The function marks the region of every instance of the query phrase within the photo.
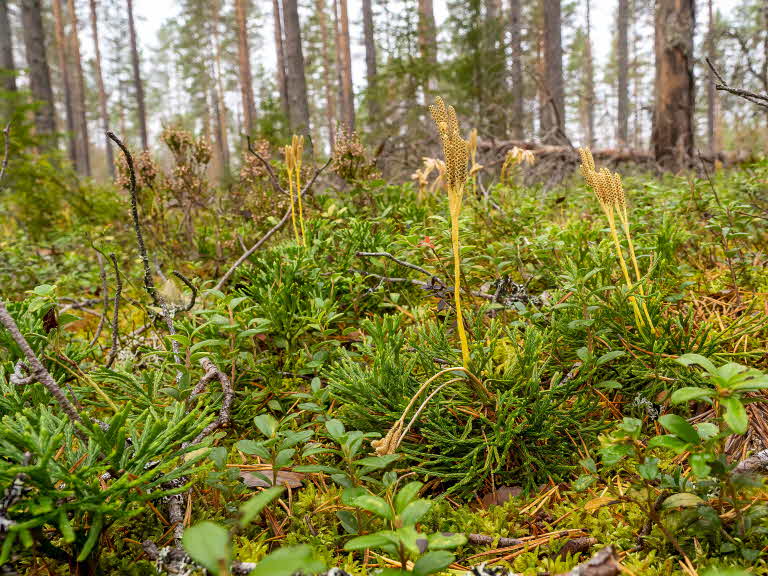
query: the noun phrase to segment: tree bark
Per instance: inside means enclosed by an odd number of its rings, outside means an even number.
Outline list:
[[[628,143],[629,94],[628,88],[629,48],[628,42],[629,16],[629,0],[619,0],[617,19],[617,78],[618,82],[617,93],[618,108],[617,113],[617,141],[620,148],[627,147]]]
[[[244,131],[247,135],[252,135],[254,130],[256,117],[254,93],[252,83],[252,77],[248,36],[248,24],[246,0],[236,0],[236,15],[238,34],[238,56],[242,107]]]
[[[98,18],[96,0],[89,0],[91,29],[94,46],[94,57],[95,73],[97,84],[100,116],[103,130],[105,134],[110,128],[110,123],[107,105],[107,100],[102,71],[100,46],[98,30]],[[106,145],[105,150],[108,170],[110,177],[114,177],[115,173],[113,150],[108,137],[105,136]]]
[[[68,0],[68,9],[70,21],[70,34],[69,38],[70,52],[73,66],[72,83],[73,108],[76,136],[76,150],[77,156],[76,165],[78,173],[89,177],[91,176],[89,135],[87,122],[85,84],[81,56],[79,37],[79,25],[74,0]]]
[[[510,130],[512,139],[522,139],[524,130],[524,88],[521,34],[522,27],[521,6],[521,0],[509,0],[509,21],[511,60],[510,73],[510,79],[512,100],[511,105]]]
[[[212,0],[211,4],[212,12],[213,39],[214,47],[214,83],[216,94],[217,141],[221,158],[221,177],[228,177],[230,168],[229,161],[228,128],[227,110],[224,104],[224,93],[222,81],[222,69],[221,46],[219,31],[220,13],[218,0]]]
[[[561,21],[561,0],[543,0],[543,44],[545,104],[542,116],[542,128],[545,142],[552,143],[563,141],[565,136],[565,105],[562,54]]]
[[[22,23],[29,76],[30,90],[34,98],[39,104],[35,111],[35,125],[37,134],[41,136],[53,136],[55,132],[54,98],[51,86],[50,71],[46,55],[45,36],[40,0],[21,0]]]
[[[362,4],[363,18],[364,37],[366,60],[367,98],[368,118],[368,125],[373,125],[377,122],[379,113],[378,108],[377,77],[377,66],[376,45],[374,31],[374,24],[372,6],[371,0],[363,0]]]
[[[128,21],[133,79],[137,105],[137,114],[142,148],[145,150],[149,149],[144,92],[140,69],[140,62],[138,50],[133,10],[133,0],[127,0]]]
[[[11,29],[8,8],[8,0],[0,0],[0,73],[2,76],[2,89],[6,91],[13,92],[17,91]]]
[[[669,169],[680,169],[687,165],[693,155],[694,137],[693,119],[694,107],[693,46],[695,19],[694,0],[656,0],[655,31],[655,48],[656,70],[654,120],[652,140],[655,158],[660,165]]]
[[[286,82],[289,100],[289,124],[292,131],[297,134],[310,135],[310,128],[309,109],[301,37],[300,22],[298,12],[297,0],[284,0],[285,59],[286,67]]]
[[[52,0],[52,7],[54,18],[54,27],[62,91],[64,98],[64,112],[69,158],[73,166],[78,167],[77,133],[75,123],[72,82],[69,66],[69,54],[64,27],[64,21],[62,0]]]
[[[339,6],[340,29],[337,41],[340,48],[341,61],[342,97],[342,119],[345,124],[347,129],[351,131],[355,129],[355,119],[354,98],[352,78],[351,52],[347,0],[338,0]]]
[[[276,79],[280,96],[281,108],[287,120],[290,120],[290,105],[286,77],[285,47],[283,36],[283,13],[280,0],[273,0],[273,10],[274,34],[276,57]]]
[[[333,152],[335,143],[336,125],[336,104],[332,79],[333,73],[333,67],[330,53],[328,28],[326,8],[324,0],[316,0],[316,8],[321,37],[323,66],[323,77],[326,105],[325,111],[328,130],[330,151]]]
[[[420,55],[425,67],[426,73],[426,81],[423,89],[426,94],[436,89],[435,80],[435,72],[437,64],[437,52],[436,27],[433,4],[433,0],[419,0],[418,7],[419,12],[418,23],[418,42],[420,51]]]
[[[586,0],[586,35],[585,58],[585,93],[583,96],[584,100],[585,118],[585,143],[592,148],[595,144],[594,117],[595,91],[594,78],[594,65],[591,40],[591,0]]]
[[[707,138],[709,153],[714,156],[717,151],[715,135],[715,112],[716,100],[715,79],[713,74],[710,69],[707,74],[707,87],[706,91],[707,99]],[[706,49],[707,55],[711,62],[715,63],[714,34],[713,1],[708,0],[708,28],[706,40]]]

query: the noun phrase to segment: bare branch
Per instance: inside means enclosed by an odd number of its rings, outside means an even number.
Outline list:
[[[190,311],[194,306],[196,301],[197,293],[197,289],[188,278],[179,272],[174,270],[172,274],[178,278],[189,288],[192,293],[190,300],[187,305],[178,309],[185,312]]]
[[[715,85],[716,90],[721,91],[725,91],[742,98],[752,103],[761,107],[768,108],[768,95],[764,95],[738,88],[729,87],[721,75],[716,69],[710,59],[706,57],[706,61],[709,67],[718,80],[719,81]]]
[[[223,372],[206,357],[201,359],[200,363],[206,373],[198,384],[190,397],[190,400],[202,393],[201,383],[203,386],[214,379],[218,380],[221,386],[223,395],[221,410],[217,419],[203,429],[190,444],[196,444],[200,442],[206,437],[219,428],[228,426],[230,419],[230,413],[232,404],[234,397],[234,391],[231,383],[227,375]]]
[[[246,136],[248,152],[260,161],[268,172],[273,187],[278,191],[284,194],[288,194],[288,192],[280,185],[279,180],[270,163],[252,147],[252,142],[250,136]]]
[[[155,287],[151,272],[149,259],[141,229],[138,211],[138,205],[135,170],[132,157],[128,149],[118,137],[112,132],[108,130],[107,136],[116,143],[125,157],[129,173],[129,184],[128,191],[130,195],[131,213],[138,246],[139,253],[144,269],[144,285],[151,298],[155,306],[160,306],[159,297]]]
[[[105,320],[109,310],[109,301],[106,274],[103,259],[101,252],[97,251],[97,259],[99,266],[99,273],[102,289],[104,311],[100,318],[98,325],[89,346],[90,347],[94,346],[101,334]]]
[[[385,257],[402,266],[412,269],[433,278],[434,275],[423,268],[419,266],[400,259],[399,259],[390,253],[386,252],[357,252],[355,256],[362,257]]]
[[[110,253],[109,257],[112,263],[116,278],[116,291],[114,299],[113,315],[111,327],[112,331],[112,345],[108,359],[107,368],[111,367],[117,355],[119,331],[118,318],[119,306],[122,289],[122,282],[116,257],[114,253]]]

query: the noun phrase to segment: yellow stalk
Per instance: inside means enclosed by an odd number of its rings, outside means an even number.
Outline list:
[[[616,229],[614,216],[612,207],[609,207],[606,211],[612,236],[617,254],[627,287],[631,291],[632,289],[632,283],[624,257]],[[636,298],[630,294],[629,298],[632,305],[635,316],[639,326],[643,326],[645,324],[637,304]]]
[[[297,144],[295,148],[295,173],[297,196],[302,245],[306,245],[304,220],[303,219],[303,213],[301,191],[301,172],[303,152],[303,135],[297,139]]]
[[[293,149],[289,146],[285,146],[284,151],[289,184],[289,192],[291,213],[292,225],[297,244],[300,244],[299,234],[297,229],[293,191]]]
[[[461,290],[461,263],[459,233],[459,218],[460,205],[451,208],[451,232],[454,261],[454,296],[456,312],[457,329],[459,336],[464,367],[468,368],[470,357],[468,342],[465,330],[461,305],[460,288]],[[450,193],[449,204],[454,205],[455,201],[456,195]]]
[[[470,159],[471,143],[461,137],[455,110],[452,106],[446,106],[442,98],[437,97],[434,105],[430,106],[430,112],[440,134],[445,160],[445,181],[448,192],[451,221],[451,236],[454,259],[454,298],[456,311],[457,329],[460,341],[464,368],[468,367],[470,360],[470,356],[467,336],[465,331],[461,306],[461,262],[459,232],[459,218],[464,190],[468,174],[467,166]],[[476,143],[476,133],[469,138]]]
[[[638,285],[638,290],[642,297],[645,296],[643,287],[641,282],[642,278],[639,269],[630,232],[630,228],[626,206],[622,206],[617,210],[628,245],[630,259],[632,263]],[[641,299],[641,304],[651,330],[655,332],[655,329],[648,310],[645,301]]]

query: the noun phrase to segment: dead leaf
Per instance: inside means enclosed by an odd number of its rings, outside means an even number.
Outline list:
[[[246,486],[251,488],[264,487],[270,487],[273,473],[271,469],[265,469],[258,472],[265,477],[263,478],[259,475],[249,472],[240,472],[240,476]],[[287,486],[292,489],[301,487],[306,474],[282,470],[277,472],[277,486]]]
[[[494,505],[501,505],[513,498],[520,496],[524,490],[519,486],[502,486],[496,490],[488,493],[481,497],[480,501],[480,505],[484,510]]]

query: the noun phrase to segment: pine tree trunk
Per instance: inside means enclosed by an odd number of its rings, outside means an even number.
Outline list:
[[[710,70],[707,75],[706,85],[707,107],[707,138],[709,154],[714,157],[717,152],[715,133],[715,112],[716,100],[715,77]],[[713,0],[708,0],[708,28],[706,40],[706,49],[707,55],[711,62],[715,63],[714,34]]]
[[[353,90],[350,39],[347,0],[338,0],[339,4],[340,32],[337,42],[340,47],[341,62],[342,96],[342,119],[345,124],[347,129],[351,131],[355,129],[354,95]]]
[[[64,20],[62,0],[53,0],[52,4],[57,52],[62,91],[64,98],[64,109],[65,123],[67,135],[68,155],[73,166],[78,167],[77,132],[75,125],[72,80],[69,65],[69,52],[64,29]]]
[[[90,159],[90,146],[87,121],[85,83],[82,65],[79,37],[79,25],[74,0],[68,0],[68,9],[70,20],[70,32],[69,43],[71,47],[70,53],[72,60],[72,85],[73,109],[75,122],[77,161],[77,172],[90,178],[91,174]]]
[[[562,56],[561,21],[561,0],[543,0],[543,33],[544,83],[546,104],[542,116],[544,138],[545,142],[552,143],[563,142],[565,134],[565,103]]]
[[[423,89],[426,94],[436,89],[435,76],[435,72],[437,64],[437,52],[436,29],[433,4],[433,0],[419,0],[418,5],[419,14],[418,23],[418,41],[421,59],[422,59],[426,70],[426,81]]]
[[[316,8],[321,37],[323,68],[323,77],[326,105],[325,109],[329,140],[329,147],[332,153],[334,149],[336,128],[336,104],[332,79],[333,73],[333,67],[330,54],[328,26],[326,8],[324,0],[316,0]]]
[[[297,0],[284,0],[285,61],[286,65],[286,80],[289,102],[289,124],[293,133],[306,135],[310,135],[310,126],[309,109],[302,47],[301,42],[301,34]]]
[[[371,0],[363,0],[362,6],[365,50],[366,58],[366,74],[367,86],[368,122],[369,126],[375,125],[378,119],[377,66],[376,45],[374,31],[374,24],[372,6]]]
[[[137,105],[138,122],[142,148],[148,150],[148,138],[145,103],[143,83],[141,77],[139,57],[133,10],[133,0],[127,0],[128,21],[133,79]]]
[[[100,46],[98,30],[98,20],[96,0],[89,0],[91,29],[94,46],[94,57],[95,73],[98,91],[100,116],[102,125],[102,129],[105,133],[109,130],[110,124],[109,116],[107,106],[107,100],[102,71]],[[110,177],[114,177],[115,173],[113,150],[109,140],[105,135],[105,147],[107,164]]]
[[[685,167],[693,155],[694,135],[693,121],[694,103],[693,46],[695,19],[694,0],[657,0],[655,20],[655,48],[656,70],[654,120],[652,137],[655,159],[661,166],[671,169],[679,169]]]
[[[255,108],[255,102],[252,83],[252,78],[248,37],[248,28],[246,0],[236,0],[236,14],[238,34],[238,56],[243,119],[244,130],[246,134],[252,135],[254,130],[256,113]]]
[[[46,52],[44,27],[42,17],[40,0],[21,0],[22,23],[29,76],[30,90],[34,99],[40,103],[35,112],[35,125],[37,134],[41,136],[55,136],[55,121],[53,92],[51,86],[50,72]],[[55,141],[50,143],[44,143],[44,147],[51,147],[46,144],[55,145]]]
[[[585,86],[584,103],[586,120],[585,125],[585,141],[588,146],[593,147],[595,139],[594,126],[594,108],[595,100],[594,67],[591,39],[591,5],[590,0],[586,0],[586,36],[585,59]]]
[[[10,22],[8,8],[8,0],[0,0],[0,73],[2,81],[2,89],[6,91],[13,92],[17,90],[15,75],[15,68],[13,52],[13,47]]]
[[[276,78],[280,97],[281,107],[286,119],[290,119],[290,104],[289,100],[286,76],[285,47],[283,36],[283,13],[280,0],[273,0],[274,35],[276,56],[276,74]]]
[[[509,21],[511,60],[510,73],[511,95],[510,126],[512,139],[523,139],[524,127],[524,85],[521,35],[522,25],[521,0],[509,0]]]
[[[628,54],[629,0],[619,0],[617,20],[617,74],[618,78],[617,97],[618,104],[617,117],[617,141],[620,148],[627,147],[628,139],[629,96],[628,85]]]
[[[220,176],[225,178],[229,175],[230,167],[229,163],[228,124],[227,112],[224,103],[224,93],[222,81],[222,69],[221,46],[219,31],[219,26],[220,16],[218,0],[211,0],[214,50],[214,84],[216,92],[217,141],[220,151],[222,164]]]

